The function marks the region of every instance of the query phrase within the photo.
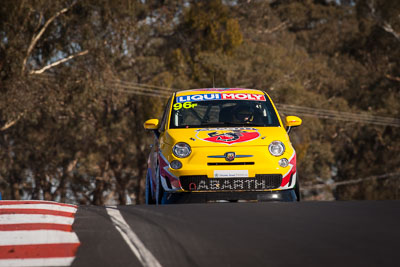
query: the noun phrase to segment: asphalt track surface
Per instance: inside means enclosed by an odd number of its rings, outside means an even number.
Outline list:
[[[289,203],[229,203],[185,204],[161,206],[118,206],[120,213],[133,231],[162,266],[314,266],[399,266],[400,242],[400,201],[354,201],[350,202],[311,202]],[[104,207],[82,206],[78,210],[73,227],[80,240],[81,244],[72,266],[143,266],[132,252],[113,224]]]

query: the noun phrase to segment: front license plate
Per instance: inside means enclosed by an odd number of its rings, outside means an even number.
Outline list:
[[[214,170],[214,178],[231,178],[244,177],[248,177],[248,170]]]

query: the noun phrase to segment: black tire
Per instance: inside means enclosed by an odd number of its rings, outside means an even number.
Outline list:
[[[145,200],[147,205],[151,205],[155,204],[155,201],[152,195],[152,190],[150,186],[150,180],[151,178],[148,171],[146,175],[145,192]]]
[[[300,187],[299,178],[297,174],[296,178],[296,182],[294,188],[295,193],[296,195],[297,201],[300,201],[301,200]]]

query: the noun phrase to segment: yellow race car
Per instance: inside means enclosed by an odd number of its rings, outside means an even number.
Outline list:
[[[146,120],[144,128],[155,132],[155,140],[148,161],[148,168],[146,178],[146,204],[153,204],[191,202],[199,202],[221,200],[233,201],[242,200],[274,200],[295,201],[300,199],[296,163],[296,153],[289,139],[288,133],[292,127],[299,126],[302,122],[300,118],[293,116],[286,116],[285,127],[269,95],[260,90],[236,88],[209,88],[182,91],[176,92],[170,97],[161,120],[155,119]]]

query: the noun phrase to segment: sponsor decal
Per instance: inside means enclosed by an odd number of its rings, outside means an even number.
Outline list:
[[[236,93],[211,93],[207,94],[199,94],[182,96],[178,96],[176,100],[177,103],[190,102],[208,101],[211,100],[245,100],[260,101],[264,101],[266,100],[264,95],[262,94],[237,93]]]
[[[160,151],[158,159],[159,161],[159,166],[160,170],[161,182],[164,186],[164,189],[167,191],[171,191],[166,189],[168,189],[168,187],[166,181],[166,179],[168,179],[172,187],[172,191],[178,188],[180,188],[179,179],[168,170],[169,168],[169,163],[168,161],[162,153]],[[154,193],[155,191],[155,186],[153,189]],[[155,185],[155,180],[154,183]]]
[[[229,145],[237,143],[245,142],[253,140],[261,136],[257,129],[253,128],[219,128],[211,129],[205,128],[207,129],[201,129],[197,130],[196,137],[201,140],[216,143],[220,143]]]
[[[214,91],[218,92],[231,91],[237,91],[246,90],[250,90],[252,89],[244,88],[205,88],[201,89],[194,89],[189,91]]]
[[[197,106],[197,104],[193,104],[190,102],[184,102],[183,104],[181,103],[175,103],[173,106],[174,110],[179,110],[183,108],[186,109],[193,108]]]
[[[290,168],[288,172],[284,175],[282,180],[281,187],[287,186],[289,183],[291,175],[295,174],[296,172],[296,154],[294,151],[293,154],[289,160],[289,164]]]
[[[249,177],[248,170],[214,170],[214,177],[217,178],[231,178],[244,177]]]

